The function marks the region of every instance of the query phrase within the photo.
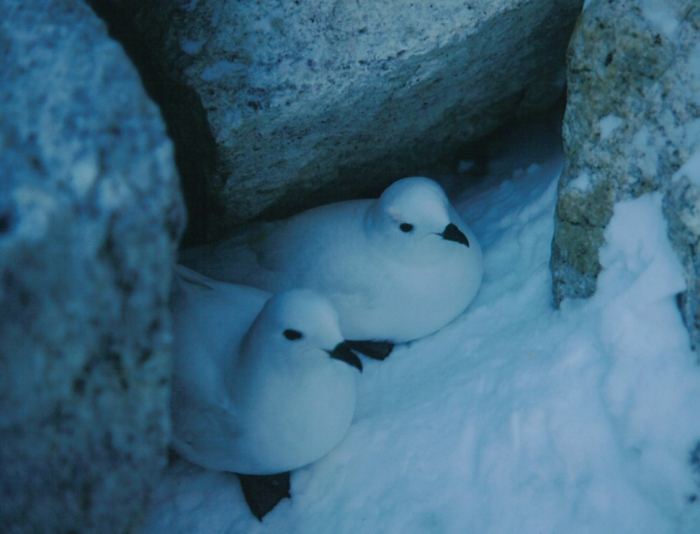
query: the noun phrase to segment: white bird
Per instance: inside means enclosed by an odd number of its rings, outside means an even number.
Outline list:
[[[434,333],[460,315],[474,298],[480,285],[483,272],[482,252],[475,236],[452,207],[441,187],[429,178],[412,177],[399,180],[386,189],[379,199],[346,201],[314,208],[279,222],[263,223],[254,230],[219,243],[182,251],[180,261],[213,278],[257,287],[274,293],[294,287],[311,288],[327,296],[339,313],[342,334],[359,351],[380,359],[386,357],[395,343],[410,341]]]
[[[257,289],[215,281],[177,265],[171,301],[174,325],[174,358],[171,403],[173,447],[181,456],[208,469],[233,472],[240,475],[287,474],[287,486],[271,507],[288,494],[289,480],[287,472],[317,460],[334,448],[346,434],[354,413],[356,397],[356,374],[352,367],[362,370],[361,362],[344,341],[339,327],[337,313],[325,297],[309,289],[292,289],[274,296]],[[268,510],[256,513],[247,492],[246,499],[259,520]],[[246,493],[245,483],[252,477],[240,477]]]

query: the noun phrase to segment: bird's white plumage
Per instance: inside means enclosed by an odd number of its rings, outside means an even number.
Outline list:
[[[330,352],[343,342],[336,311],[325,297],[311,290],[290,290],[274,296],[258,289],[215,281],[177,265],[171,303],[174,321],[174,363],[171,408],[173,431],[173,447],[186,459],[210,469],[249,474],[274,474],[301,467],[322,457],[341,441],[351,422],[355,405],[355,370],[347,363],[331,357]],[[290,340],[284,336],[285,329],[302,333],[301,338]]]
[[[254,286],[274,293],[294,287],[312,288],[327,296],[339,312],[341,329],[346,339],[404,342],[419,338],[437,331],[464,311],[478,291],[483,271],[482,252],[475,236],[451,206],[441,187],[431,179],[415,177],[396,181],[376,200],[347,201],[314,208],[283,221],[263,224],[249,232],[219,243],[181,252],[180,261],[215,279]],[[467,239],[470,246],[442,237],[448,225],[455,225]],[[410,225],[411,231],[402,231],[402,225]]]

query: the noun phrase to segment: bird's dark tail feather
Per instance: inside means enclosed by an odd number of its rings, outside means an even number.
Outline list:
[[[353,351],[358,352],[376,360],[383,360],[387,358],[394,348],[394,344],[388,341],[349,341],[345,341]]]
[[[261,521],[263,517],[273,509],[282,499],[291,497],[289,492],[290,488],[290,472],[270,475],[246,475],[237,473],[245,499],[251,511],[256,518]]]

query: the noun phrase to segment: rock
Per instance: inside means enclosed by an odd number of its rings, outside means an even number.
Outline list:
[[[558,98],[564,84],[564,51],[583,1],[577,0],[486,0],[400,3],[392,2],[259,1],[245,2],[155,0],[144,4],[135,19],[151,58],[158,58],[169,78],[153,87],[182,84],[196,91],[213,138],[211,173],[196,173],[188,179],[205,183],[207,205],[201,210],[190,209],[190,220],[208,219],[198,240],[217,238],[225,228],[257,218],[276,219],[318,204],[380,192],[390,181],[431,168],[438,162],[457,161],[459,147],[486,134],[512,116],[546,109]],[[203,140],[183,126],[175,140],[179,151]],[[158,100],[163,109],[184,107],[169,95]],[[184,117],[177,109],[170,115]]]
[[[685,267],[689,291],[678,298],[695,347],[700,341],[697,273],[700,262],[697,252],[700,233],[700,5],[694,0],[592,0],[580,18],[570,44],[568,56],[568,101],[564,124],[566,163],[559,185],[551,264],[554,298],[557,305],[565,298],[588,297],[594,292],[599,271],[598,250],[603,242],[603,232],[611,217],[615,202],[658,190],[665,192],[664,211],[669,223],[669,236]]]
[[[136,533],[148,494],[166,460],[171,335],[167,301],[176,244],[185,220],[171,144],[156,106],[146,97],[138,76],[119,44],[108,38],[105,26],[81,0],[2,0],[0,4],[0,250],[0,527],[2,533]]]

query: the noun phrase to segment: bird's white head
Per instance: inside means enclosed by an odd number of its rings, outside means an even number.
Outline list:
[[[265,364],[269,364],[302,370],[309,366],[327,364],[328,361],[339,360],[362,371],[362,365],[358,357],[350,351],[341,334],[337,312],[328,299],[317,292],[307,289],[292,289],[278,294],[269,299],[257,317],[243,341],[243,349],[250,356],[263,359]]]
[[[451,249],[458,250],[458,247],[445,247],[445,240],[470,247],[469,239],[456,223],[464,224],[459,221],[454,221],[450,204],[442,188],[433,180],[422,177],[410,177],[398,181],[389,186],[368,210],[364,223],[366,232],[370,239],[378,245],[379,249],[395,257],[417,263],[427,263],[441,261],[444,257],[444,253],[450,253]],[[437,254],[431,253],[438,250],[445,251]]]

